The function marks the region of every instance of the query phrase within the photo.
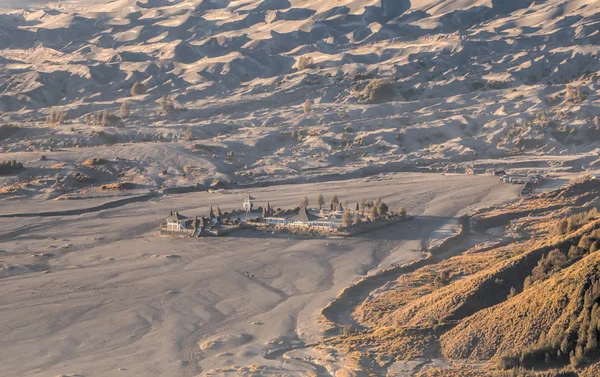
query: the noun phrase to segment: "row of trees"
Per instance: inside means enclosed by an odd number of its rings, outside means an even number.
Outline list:
[[[354,224],[359,224],[362,222],[366,212],[368,212],[368,219],[371,221],[391,215],[388,205],[379,197],[374,201],[372,200],[368,201],[362,196],[353,211],[350,207],[348,200],[341,202],[337,195],[333,194],[329,201],[330,209],[332,211],[344,211],[342,218],[343,226],[350,226]],[[316,201],[320,211],[326,204],[325,198],[322,194],[318,194]],[[300,207],[308,207],[310,203],[308,196],[305,195],[299,203]],[[406,210],[402,205],[398,210],[398,215],[403,217],[406,216]]]

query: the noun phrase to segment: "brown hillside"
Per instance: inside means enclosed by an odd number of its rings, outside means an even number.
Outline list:
[[[524,355],[530,354],[537,347],[554,353],[561,348],[561,343],[566,335],[574,335],[568,341],[568,348],[585,347],[585,341],[578,342],[577,332],[589,324],[591,312],[598,309],[597,302],[600,296],[597,290],[600,285],[600,254],[595,253],[588,256],[545,281],[533,286],[522,293],[494,307],[483,310],[463,321],[456,327],[441,337],[442,354],[451,358],[471,358],[484,360],[512,353],[516,350],[523,350]]]

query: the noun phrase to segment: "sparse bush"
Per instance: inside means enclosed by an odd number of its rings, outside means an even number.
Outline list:
[[[306,115],[307,115],[311,114],[312,110],[312,107],[310,99],[306,99],[303,104],[303,110]]]
[[[434,288],[437,289],[441,288],[449,284],[450,280],[450,279],[449,275],[447,271],[443,271],[441,272],[436,274],[433,281]]]
[[[188,127],[184,133],[184,140],[187,141],[191,141],[195,140],[195,138],[193,134],[193,129],[190,127]]]
[[[120,108],[120,117],[123,119],[129,118],[130,116],[130,110],[129,105],[127,102],[123,102]]]
[[[63,112],[53,109],[49,115],[46,120],[46,123],[50,125],[58,125],[63,124],[66,119],[66,112]]]
[[[312,57],[308,56],[305,55],[305,56],[300,57],[298,61],[297,66],[298,71],[301,71],[311,67],[313,63],[313,61]]]
[[[159,99],[158,103],[159,103],[158,109],[158,113],[162,115],[164,115],[173,112],[176,108],[171,98],[167,96],[164,96]]]
[[[121,119],[117,116],[111,113],[109,109],[104,109],[102,116],[101,125],[105,127],[114,127],[119,125],[121,121]]]
[[[571,86],[572,85],[567,85],[566,90],[565,101],[575,103],[584,101],[587,97],[587,93],[580,88]]]
[[[392,99],[394,95],[394,90],[392,86],[392,82],[388,79],[373,79],[366,85],[362,91],[359,91],[357,88],[353,89],[353,93],[354,97],[361,101],[366,101],[371,103],[388,101]]]
[[[145,85],[143,83],[136,81],[132,87],[130,92],[132,96],[145,95],[147,90]]]
[[[356,330],[353,325],[346,325],[348,326],[344,326],[342,330],[344,336],[348,336],[352,335],[356,333]]]

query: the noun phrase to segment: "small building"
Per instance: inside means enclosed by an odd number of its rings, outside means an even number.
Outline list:
[[[326,219],[322,219],[322,218],[316,215],[310,213],[307,208],[303,206],[299,210],[298,214],[292,216],[285,219],[285,225],[296,226],[321,227],[333,228],[334,226],[332,222]]]
[[[244,198],[243,205],[243,209],[247,212],[252,212],[253,210],[254,205],[253,201],[255,198],[250,195],[246,195],[248,196]]]
[[[167,230],[170,231],[177,232],[181,232],[185,231],[186,227],[186,223],[188,219],[187,217],[182,215],[177,211],[171,211],[170,215],[167,219]]]

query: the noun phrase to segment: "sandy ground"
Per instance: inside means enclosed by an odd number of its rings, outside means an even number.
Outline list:
[[[455,229],[453,217],[471,209],[488,206],[509,200],[517,195],[518,186],[500,184],[495,177],[433,174],[395,174],[370,179],[316,184],[278,186],[252,191],[253,196],[277,206],[292,206],[305,194],[312,198],[318,193],[339,195],[340,199],[355,202],[362,195],[368,198],[380,196],[393,208],[404,203],[410,213],[422,216],[414,222],[349,239],[328,239],[249,232],[243,232],[229,238],[176,239],[157,236],[157,225],[169,210],[178,209],[188,215],[206,212],[211,203],[226,210],[238,207],[246,191],[228,191],[222,194],[198,193],[163,197],[157,200],[77,216],[0,219],[0,275],[2,282],[0,301],[0,376],[54,376],[58,375],[109,376],[197,376],[218,368],[237,366],[265,365],[287,375],[303,375],[314,368],[309,364],[290,363],[281,359],[267,360],[262,356],[268,351],[319,341],[322,334],[315,322],[321,309],[341,290],[363,276],[396,263],[406,263],[422,256],[417,249],[432,238],[444,237]],[[60,209],[63,202],[34,203],[24,200],[19,207],[23,212]],[[244,271],[252,272],[254,278],[245,277]]]

